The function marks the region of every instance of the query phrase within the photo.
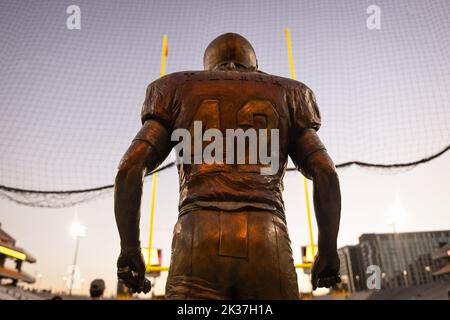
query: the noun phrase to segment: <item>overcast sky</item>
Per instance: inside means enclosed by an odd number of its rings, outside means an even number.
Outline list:
[[[147,84],[159,76],[162,34],[168,34],[169,49],[167,72],[201,69],[203,52],[208,42],[223,32],[238,32],[247,37],[255,47],[260,68],[266,72],[289,77],[289,67],[283,28],[290,27],[297,79],[306,83],[316,94],[323,118],[323,125],[319,133],[336,163],[354,160],[381,163],[409,162],[431,155],[450,143],[450,60],[450,38],[447,33],[450,28],[450,6],[447,1],[346,1],[182,1],[134,1],[132,7],[126,1],[2,1],[0,5],[0,73],[0,184],[20,188],[43,190],[64,190],[96,187],[112,183],[118,161],[140,125],[139,113]],[[449,229],[450,154],[431,162],[407,171],[396,172],[355,168],[340,171],[343,205],[339,245],[354,244],[361,233],[368,232],[391,232],[385,216],[396,202],[403,214],[396,227],[400,231]],[[31,273],[39,270],[44,276],[40,287],[62,288],[66,267],[72,263],[75,243],[68,233],[76,208],[41,209],[22,206],[0,199],[0,221],[4,229],[18,239],[18,243],[36,256],[38,263],[24,268]],[[115,261],[120,247],[114,220],[111,192],[103,198],[77,207],[79,220],[87,226],[87,237],[81,240],[79,260],[82,275],[88,282],[97,277],[105,278],[110,291],[115,291]],[[162,172],[158,184],[154,245],[163,249],[164,264],[169,262],[171,232],[177,216],[178,180],[176,169]],[[300,246],[308,243],[306,216],[301,175],[289,172],[285,179],[286,212],[295,258],[299,260]],[[66,26],[66,7],[76,3],[81,9],[81,30],[68,30]],[[144,191],[141,241],[147,243],[150,184],[148,179]],[[368,7],[373,4],[381,7],[381,30],[369,30],[366,24]],[[161,280],[157,290],[163,290]]]

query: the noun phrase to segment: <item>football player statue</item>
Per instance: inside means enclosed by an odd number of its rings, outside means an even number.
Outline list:
[[[170,267],[166,285],[166,299],[299,299],[299,290],[282,200],[283,180],[289,155],[299,171],[314,182],[314,205],[318,227],[318,251],[311,271],[313,288],[333,286],[340,281],[337,245],[341,203],[339,182],[335,167],[317,133],[322,121],[313,92],[303,83],[259,71],[254,50],[249,42],[239,34],[227,33],[216,38],[206,48],[203,59],[204,71],[189,71],[170,74],[156,80],[148,86],[141,114],[143,124],[120,162],[115,182],[115,215],[121,242],[121,252],[117,262],[118,278],[135,292],[148,292],[150,287],[145,275],[145,267],[140,245],[139,234],[140,209],[144,174],[158,168],[174,147],[177,152],[180,189],[178,222],[174,226]]]

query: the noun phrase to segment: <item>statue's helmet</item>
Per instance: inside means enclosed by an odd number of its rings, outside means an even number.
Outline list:
[[[239,34],[233,33],[225,33],[214,39],[206,48],[203,59],[204,69],[210,71],[220,69],[229,64],[233,64],[238,68],[242,68],[256,70],[257,68],[257,61],[255,52],[249,41]]]

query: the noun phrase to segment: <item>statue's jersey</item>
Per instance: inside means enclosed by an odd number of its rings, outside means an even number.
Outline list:
[[[177,72],[166,76],[153,82],[148,86],[145,100],[142,110],[142,122],[151,119],[157,120],[165,126],[170,135],[177,129],[187,129],[194,136],[194,121],[201,121],[202,131],[213,128],[220,130],[223,136],[223,161],[225,162],[227,153],[232,152],[226,148],[226,139],[227,129],[246,129],[253,128],[257,133],[261,129],[278,129],[279,139],[279,149],[271,155],[278,157],[278,170],[269,175],[261,173],[261,169],[268,167],[267,162],[263,163],[259,158],[256,164],[250,164],[245,154],[245,164],[227,163],[183,163],[178,166],[180,185],[180,195],[179,204],[180,214],[200,208],[224,210],[258,209],[272,211],[284,217],[284,204],[282,199],[283,179],[293,138],[301,135],[303,130],[312,128],[317,131],[320,126],[320,114],[312,91],[300,82],[259,72],[221,71],[213,72],[207,71]],[[203,142],[202,152],[210,142]],[[245,150],[251,149],[247,140]],[[262,142],[272,144],[270,138]],[[172,146],[176,145],[179,141],[173,141]],[[302,159],[295,159],[296,165]],[[253,141],[256,145],[262,141]],[[269,132],[268,137],[274,137]],[[271,150],[269,144],[266,150]],[[314,149],[315,145],[307,148]]]

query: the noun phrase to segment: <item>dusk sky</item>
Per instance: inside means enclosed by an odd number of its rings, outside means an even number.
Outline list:
[[[254,46],[261,70],[289,78],[289,66],[283,28],[290,27],[297,78],[315,91],[323,121],[319,134],[336,164],[354,160],[385,164],[415,161],[440,151],[450,143],[450,36],[450,4],[446,1],[345,1],[151,1],[133,1],[133,6],[124,1],[2,1],[0,5],[0,112],[0,185],[23,189],[60,191],[99,187],[113,183],[118,162],[140,125],[140,109],[147,85],[159,76],[162,36],[168,34],[167,73],[201,69],[203,52],[208,42],[223,32],[237,32],[248,38]],[[62,279],[73,258],[75,242],[68,232],[77,210],[79,221],[87,227],[87,236],[81,240],[78,264],[86,281],[82,292],[87,292],[89,282],[95,278],[105,278],[109,293],[116,292],[115,262],[120,249],[114,218],[112,190],[99,199],[63,208],[38,208],[17,204],[7,199],[25,200],[21,196],[0,192],[0,222],[3,228],[18,240],[18,246],[25,248],[37,258],[37,263],[24,268],[28,273],[42,272],[41,288],[61,289],[65,287]],[[450,229],[450,152],[433,161],[407,170],[366,169],[355,167],[339,170],[343,203],[339,246],[355,244],[362,233],[392,232],[393,226],[388,224],[386,214],[394,208],[398,217],[397,232]],[[158,182],[155,224],[154,246],[162,248],[164,265],[169,264],[172,229],[177,217],[178,179],[176,168],[161,172]],[[288,171],[285,177],[285,193],[286,214],[295,258],[299,263],[301,246],[309,242],[301,174]],[[141,224],[141,240],[144,245],[148,240],[151,182],[148,177],[145,184]],[[67,30],[67,7],[74,4],[81,8],[81,30]],[[369,30],[366,23],[370,4],[381,8],[381,30]],[[47,203],[64,206],[74,199],[57,198]],[[156,293],[163,293],[164,279],[157,282]]]

